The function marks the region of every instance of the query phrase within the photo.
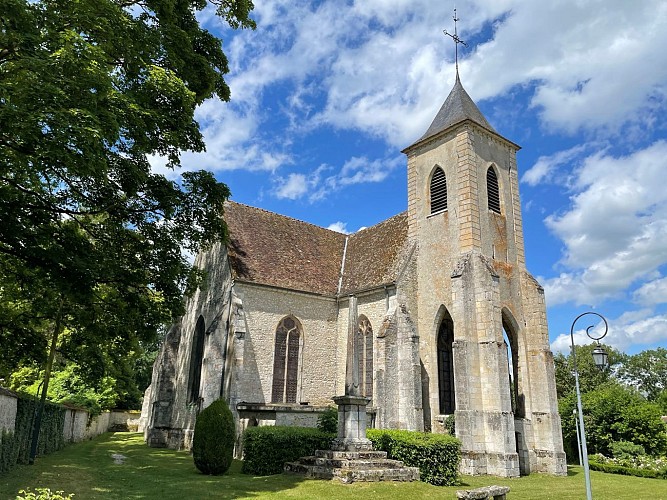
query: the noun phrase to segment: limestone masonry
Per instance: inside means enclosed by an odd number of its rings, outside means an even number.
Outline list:
[[[146,393],[142,417],[147,422],[145,434],[150,446],[190,447],[196,414],[217,398],[226,398],[237,420],[240,450],[242,430],[251,425],[315,425],[320,411],[345,392],[348,325],[356,328],[356,366],[361,394],[368,399],[368,427],[445,432],[444,421],[450,414],[455,416],[456,436],[462,441],[462,473],[512,477],[537,471],[561,475],[566,473],[543,289],[526,270],[516,156],[519,146],[500,136],[484,118],[457,78],[456,84],[426,133],[403,152],[407,155],[408,211],[352,235],[345,235],[253,207],[227,202],[224,214],[230,233],[230,241],[196,257],[196,265],[207,271],[207,283],[187,301],[186,314],[172,326],[154,366],[152,383]]]

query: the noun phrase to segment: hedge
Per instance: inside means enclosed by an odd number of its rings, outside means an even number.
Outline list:
[[[613,464],[598,462],[589,457],[589,466],[591,470],[609,473],[648,478],[667,479],[667,468],[659,470],[649,469],[644,469],[629,467]]]
[[[244,460],[241,472],[248,474],[265,475],[283,473],[284,463],[294,461],[302,457],[314,455],[315,450],[330,448],[334,434],[326,433],[314,428],[275,426],[264,426],[262,427],[249,427],[244,433],[243,438]]]
[[[386,451],[389,458],[402,461],[406,466],[418,467],[420,471],[420,480],[435,485],[449,486],[458,484],[458,470],[461,458],[461,442],[451,435],[443,434],[435,434],[401,430],[385,430],[369,429],[366,434],[377,450]]]
[[[28,464],[32,435],[32,426],[36,408],[39,403],[37,399],[30,396],[19,394],[17,401],[17,408],[15,428],[14,432],[3,432],[0,438],[0,472],[5,472],[18,463],[23,464]],[[62,406],[46,402],[43,413],[37,451],[37,455],[45,455],[61,449],[65,444],[63,433],[64,422],[66,409]]]

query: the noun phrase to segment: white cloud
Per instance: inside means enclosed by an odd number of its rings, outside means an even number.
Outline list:
[[[523,174],[521,181],[531,186],[537,185],[541,183],[556,181],[561,184],[565,184],[566,179],[561,177],[554,179],[555,174],[557,170],[561,173],[570,171],[573,162],[577,162],[579,158],[589,147],[589,145],[579,145],[569,149],[561,151],[549,156],[540,156],[535,164]]]
[[[664,188],[664,173],[667,166],[667,142],[659,141],[648,147],[625,157],[615,158],[599,152],[587,158],[573,180],[573,187],[578,191],[571,197],[572,205],[565,213],[548,216],[545,224],[566,244],[562,264],[571,270],[545,281],[545,288],[550,305],[566,302],[581,304],[595,304],[607,298],[616,296],[638,280],[650,278],[667,259],[667,192]]]
[[[332,193],[346,186],[354,184],[382,182],[395,168],[403,164],[402,158],[398,157],[390,159],[380,159],[370,160],[365,157],[351,157],[338,172],[332,175],[325,175],[334,169],[328,165],[321,165],[316,169],[306,174],[296,173],[291,173],[286,177],[279,176],[275,180],[276,187],[275,196],[280,198],[296,199],[306,197],[311,203],[325,198]]]
[[[339,221],[337,221],[327,226],[327,229],[337,232],[345,234],[352,234],[350,233],[352,232],[347,230],[347,223]]]
[[[285,199],[285,198],[293,200],[302,197],[309,191],[307,178],[304,174],[290,173],[286,179],[280,177],[277,181],[277,187],[275,191],[275,196],[280,199]]]
[[[663,277],[644,284],[633,293],[633,300],[644,305],[650,306],[667,303],[667,277]]]
[[[624,352],[631,346],[637,347],[644,346],[648,347],[667,342],[667,314],[655,314],[649,309],[639,310],[626,312],[616,319],[607,319],[609,326],[609,330],[602,342]],[[603,326],[595,317],[591,322],[588,316],[577,322],[574,336],[576,345],[586,345],[594,342],[585,334],[585,328],[591,324],[597,325],[590,333],[596,338],[604,331]],[[559,335],[551,344],[552,351],[566,353],[570,351],[571,340],[569,333]]]

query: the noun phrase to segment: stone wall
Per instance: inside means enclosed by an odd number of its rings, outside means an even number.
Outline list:
[[[11,391],[1,388],[0,389],[0,434],[2,430],[4,430],[13,432],[15,428],[15,424],[17,408],[17,396]]]

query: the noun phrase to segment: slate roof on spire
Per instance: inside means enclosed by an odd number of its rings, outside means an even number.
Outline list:
[[[456,124],[468,119],[476,123],[486,129],[497,134],[495,130],[488,122],[463,87],[457,73],[455,84],[447,98],[424,135],[416,142],[420,142],[437,134],[447,129]]]

